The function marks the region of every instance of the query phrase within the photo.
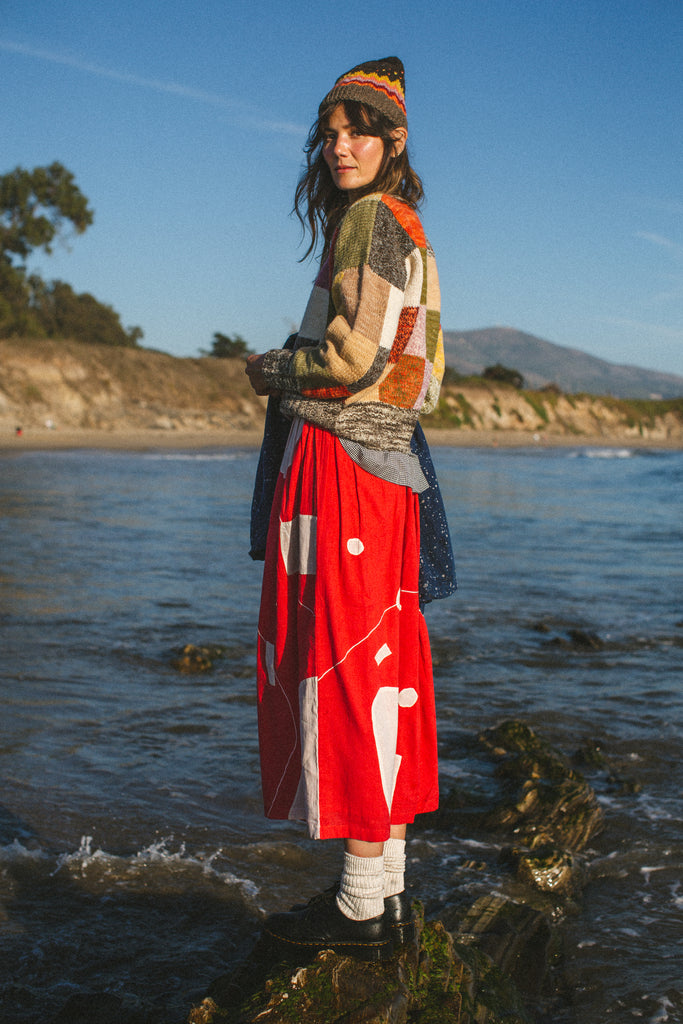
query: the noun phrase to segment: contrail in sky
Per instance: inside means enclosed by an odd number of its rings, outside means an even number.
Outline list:
[[[173,82],[147,78],[134,74],[120,71],[78,58],[62,55],[50,51],[0,39],[0,50],[71,68],[81,72],[158,92],[176,96],[231,111],[236,119],[255,128],[280,134],[301,136],[306,134],[307,129],[303,126],[291,122],[275,121],[262,118],[252,112],[241,102],[223,96]]]
[[[683,246],[657,233],[638,231],[635,236],[658,246],[669,250],[680,256],[683,255]]]

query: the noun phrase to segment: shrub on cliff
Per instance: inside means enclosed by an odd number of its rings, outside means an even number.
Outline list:
[[[484,369],[482,375],[485,379],[507,384],[517,389],[522,389],[524,386],[524,378],[518,370],[509,368],[499,363]]]

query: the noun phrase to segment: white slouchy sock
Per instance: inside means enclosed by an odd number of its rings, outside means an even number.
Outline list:
[[[404,839],[389,838],[384,844],[384,896],[387,897],[395,895],[403,891],[405,887],[404,877],[406,860]]]
[[[384,856],[372,857],[360,857],[345,852],[339,891],[336,898],[338,907],[344,915],[356,921],[365,920],[382,915],[384,911]]]

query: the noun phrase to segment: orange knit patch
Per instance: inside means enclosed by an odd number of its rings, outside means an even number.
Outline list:
[[[380,385],[379,391],[381,401],[403,408],[413,408],[421,393],[424,373],[424,360],[416,356],[404,355],[394,367],[387,377]]]
[[[397,220],[413,240],[418,247],[424,248],[426,245],[426,237],[420,220],[416,212],[404,202],[388,193],[382,195],[382,200],[391,211]]]

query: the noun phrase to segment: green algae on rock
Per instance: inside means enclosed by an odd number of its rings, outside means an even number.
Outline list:
[[[368,964],[327,951],[320,952],[311,963],[287,967],[277,960],[265,967],[266,976],[255,991],[249,993],[242,974],[242,982],[236,986],[233,975],[216,981],[200,1006],[192,1010],[187,1024],[282,1024],[403,1024],[504,1024],[531,1024],[513,981],[497,967],[492,958],[472,944],[472,936],[462,935],[459,943],[439,921],[424,923],[420,905],[416,902],[417,940],[389,963]],[[262,946],[258,954],[265,966],[268,954]]]

